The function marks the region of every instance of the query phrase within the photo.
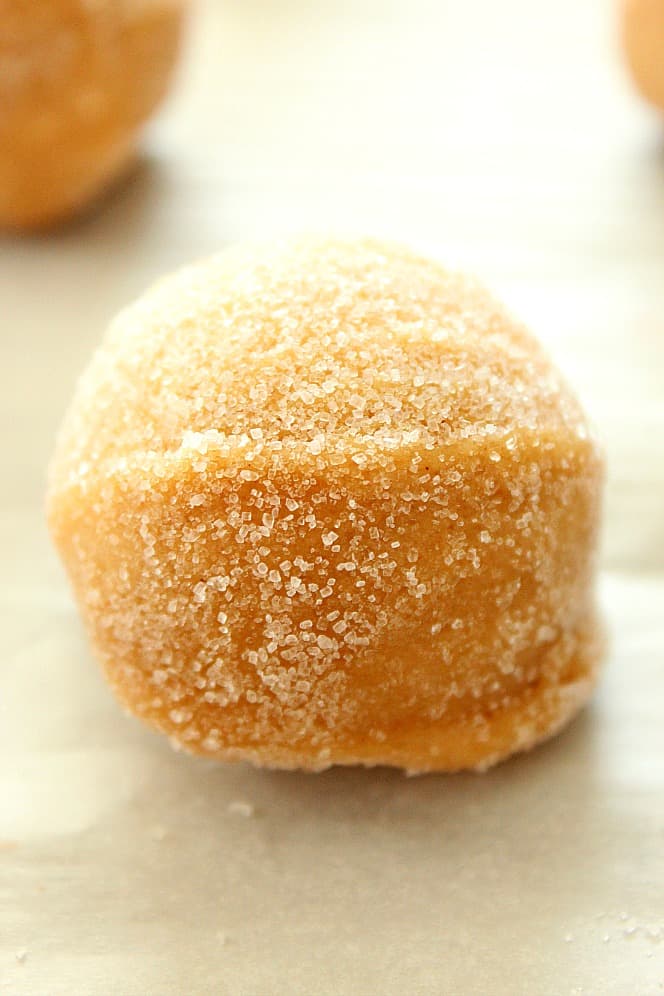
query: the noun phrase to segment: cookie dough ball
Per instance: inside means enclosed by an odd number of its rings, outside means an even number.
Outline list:
[[[184,0],[0,0],[0,227],[37,229],[67,218],[88,204],[116,178],[132,157],[137,130],[164,95],[175,62],[180,34]]]
[[[97,655],[116,694],[129,710],[191,752],[273,766],[319,769],[332,764],[388,764],[419,771],[485,767],[554,733],[582,706],[594,685],[601,643],[593,598],[593,573],[602,472],[598,454],[580,407],[536,341],[475,282],[390,244],[303,240],[285,244],[234,249],[166,279],[118,317],[85,375],[61,431],[50,477],[49,521]]]
[[[623,26],[624,45],[629,66],[637,86],[645,98],[664,112],[664,0],[627,0],[624,7]]]

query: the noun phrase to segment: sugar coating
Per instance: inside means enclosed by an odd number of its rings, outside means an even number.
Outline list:
[[[168,277],[117,317],[81,382],[60,434],[50,474],[49,520],[97,654],[115,691],[128,708],[191,752],[278,766],[322,768],[334,763],[389,763],[417,771],[485,766],[552,733],[579,708],[593,685],[601,644],[592,594],[602,470],[598,449],[578,403],[535,340],[475,282],[394,246],[369,241],[302,240],[234,249]]]
[[[20,228],[40,227],[58,221],[84,206],[117,175],[131,157],[136,131],[163,97],[175,62],[185,0],[52,0],[27,3],[23,0],[0,0],[0,226]]]

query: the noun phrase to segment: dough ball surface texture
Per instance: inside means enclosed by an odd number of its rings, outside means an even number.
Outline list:
[[[626,0],[624,7],[623,24],[623,37],[627,60],[636,84],[644,97],[664,112],[664,0]]]
[[[42,228],[72,216],[97,196],[118,176],[132,157],[137,130],[164,95],[176,58],[181,31],[184,0],[0,0],[0,228]]]
[[[397,247],[371,241],[306,240],[234,249],[163,280],[117,318],[79,385],[59,438],[50,476],[49,520],[96,653],[117,695],[127,708],[192,752],[280,767],[322,768],[331,764],[390,764],[416,771],[484,767],[555,732],[585,701],[594,683],[602,642],[594,607],[593,574],[602,472],[599,454],[578,404],[536,341],[476,283]]]

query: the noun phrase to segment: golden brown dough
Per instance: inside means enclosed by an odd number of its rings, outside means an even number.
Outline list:
[[[137,130],[164,95],[175,61],[180,36],[184,0],[0,0],[0,228],[40,228],[67,218],[89,203],[121,172],[131,158]]]
[[[554,733],[582,706],[595,681],[601,644],[592,589],[602,463],[580,407],[536,341],[475,282],[390,244],[303,239],[286,244],[233,249],[164,280],[118,317],[82,380],[61,432],[50,475],[49,520],[96,652],[118,697],[133,712],[192,752],[283,767],[322,768],[334,763],[391,764],[417,771],[485,767]]]
[[[626,0],[624,5],[623,26],[624,45],[629,65],[636,84],[644,97],[664,112],[664,0]]]

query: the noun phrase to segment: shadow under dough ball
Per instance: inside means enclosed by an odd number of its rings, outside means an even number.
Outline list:
[[[27,3],[23,0],[0,0],[0,227],[20,229],[44,228],[74,215],[94,199],[122,172],[133,155],[136,132],[164,95],[175,64],[182,27],[184,0],[43,0]]]
[[[127,708],[192,752],[274,766],[319,769],[332,764],[390,764],[415,771],[483,768],[554,733],[582,706],[595,681],[602,642],[594,607],[593,576],[602,474],[601,460],[579,405],[536,341],[474,281],[392,245],[307,239],[228,251],[162,281],[116,319],[80,384],[60,434],[50,474],[48,518],[94,648],[114,691]]]
[[[626,0],[623,13],[623,40],[628,63],[637,87],[647,100],[664,112],[664,0]]]

